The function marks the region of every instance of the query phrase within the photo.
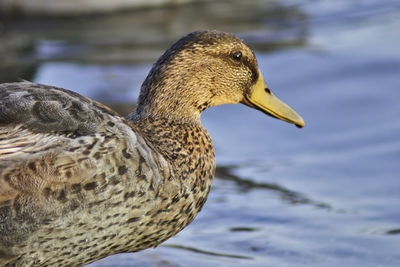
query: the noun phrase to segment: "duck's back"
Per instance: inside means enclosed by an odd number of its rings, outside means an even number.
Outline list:
[[[86,263],[118,252],[139,250],[156,245],[173,235],[189,223],[204,203],[208,189],[195,199],[191,187],[175,178],[176,174],[163,156],[150,147],[133,124],[126,121],[103,105],[69,91],[58,88],[24,82],[0,85],[0,264],[35,265],[73,265]],[[197,208],[190,206],[193,202],[199,204]],[[163,181],[169,177],[168,184]]]

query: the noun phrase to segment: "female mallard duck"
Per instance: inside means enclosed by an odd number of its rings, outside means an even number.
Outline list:
[[[70,266],[83,265],[115,253],[136,251],[156,246],[181,230],[192,221],[205,202],[214,176],[215,166],[213,145],[209,136],[200,121],[200,113],[208,107],[229,103],[242,103],[300,127],[304,126],[304,121],[295,111],[277,99],[265,85],[254,54],[241,40],[229,34],[215,31],[198,31],[183,37],[165,52],[153,66],[142,86],[136,110],[124,118],[103,105],[73,92],[56,87],[26,82],[0,84],[0,265]]]

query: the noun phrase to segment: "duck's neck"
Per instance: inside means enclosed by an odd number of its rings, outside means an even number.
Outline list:
[[[136,129],[145,139],[149,145],[166,159],[170,164],[176,168],[177,172],[183,172],[184,176],[186,172],[191,173],[197,170],[206,170],[211,177],[207,177],[207,179],[212,179],[214,175],[215,161],[214,150],[211,139],[208,133],[201,124],[199,120],[196,122],[179,119],[171,119],[170,117],[138,116],[131,115],[127,117],[133,124]]]

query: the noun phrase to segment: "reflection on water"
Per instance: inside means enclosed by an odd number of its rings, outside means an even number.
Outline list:
[[[384,266],[400,266],[399,246],[400,218],[398,207],[400,200],[399,160],[400,156],[400,108],[399,104],[400,42],[400,4],[397,0],[345,1],[254,0],[248,1],[213,1],[163,8],[137,10],[116,14],[68,18],[0,18],[0,81],[14,81],[21,78],[56,85],[74,90],[105,103],[125,115],[132,110],[142,82],[155,59],[174,41],[190,31],[202,28],[219,29],[239,34],[254,50],[264,77],[277,95],[296,109],[306,120],[307,126],[301,130],[240,105],[226,105],[205,111],[202,118],[215,143],[217,162],[217,174],[208,200],[202,211],[190,226],[158,248],[136,253],[116,255],[92,264],[92,266]]]
[[[390,230],[386,232],[386,234],[391,235],[393,235],[400,234],[400,229],[392,229],[394,230]]]
[[[170,244],[166,244],[162,246],[166,247],[175,248],[189,251],[206,255],[214,256],[219,257],[235,258],[240,259],[254,259],[251,257],[237,255],[225,254],[221,253],[217,253],[209,251],[201,250],[196,248]]]
[[[56,61],[75,61],[87,64],[152,62],[170,45],[182,36],[192,31],[200,29],[217,29],[240,34],[255,48],[262,50],[270,50],[285,47],[304,45],[306,33],[305,15],[295,7],[284,7],[273,1],[252,0],[250,6],[248,2],[237,0],[232,1],[215,1],[135,11],[106,15],[68,18],[50,17],[34,17],[22,18],[6,17],[1,19],[1,33],[0,54],[4,59],[0,65],[0,70],[10,68],[21,69],[21,73],[0,72],[0,81],[4,82],[18,78],[32,79],[31,72],[25,70],[25,66],[40,66],[41,62]]]
[[[281,186],[280,185],[262,182],[257,182],[250,179],[245,179],[240,177],[232,173],[233,167],[231,166],[217,166],[216,173],[216,178],[219,179],[231,181],[235,183],[237,187],[241,192],[245,192],[256,189],[261,189],[270,190],[278,193],[282,200],[287,201],[292,205],[299,204],[307,204],[322,208],[326,208],[331,209],[331,205],[324,203],[315,201],[308,198],[302,194],[298,192],[292,191]]]

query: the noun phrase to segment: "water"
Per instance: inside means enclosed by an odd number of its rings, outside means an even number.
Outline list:
[[[208,201],[202,211],[191,225],[156,249],[149,249],[139,253],[114,255],[90,266],[364,266],[400,266],[400,163],[400,49],[400,3],[394,0],[338,1],[317,0],[311,1],[288,0],[279,1],[225,1],[136,11],[113,15],[74,19],[37,18],[19,19],[8,18],[3,25],[3,43],[15,50],[6,54],[2,64],[1,81],[14,80],[18,77],[65,87],[114,106],[124,113],[128,112],[137,96],[140,85],[155,58],[181,35],[199,28],[215,28],[240,34],[254,49],[263,75],[272,90],[301,114],[306,122],[306,128],[299,129],[241,105],[226,105],[213,108],[203,113],[202,120],[212,136],[216,150],[218,170]]]

